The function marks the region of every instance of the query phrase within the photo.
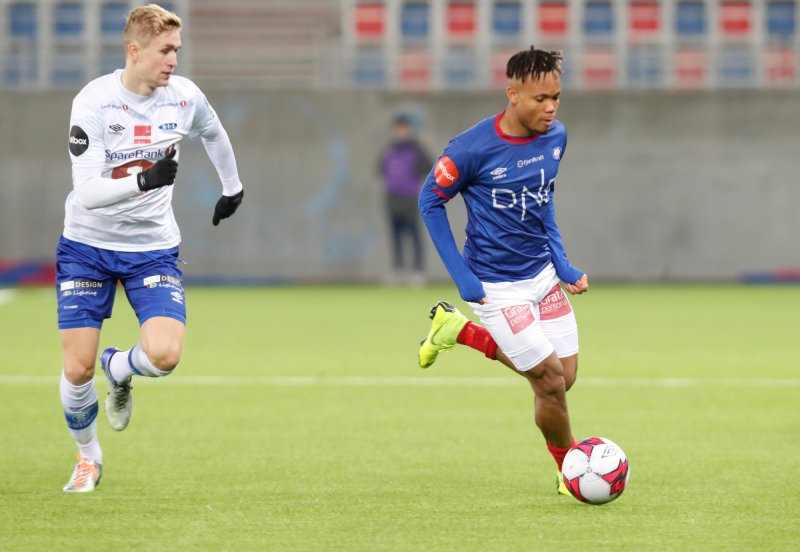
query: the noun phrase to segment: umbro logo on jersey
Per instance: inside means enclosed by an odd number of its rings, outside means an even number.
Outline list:
[[[150,125],[136,125],[134,128],[134,144],[151,144],[151,137],[152,129]]]
[[[493,180],[496,180],[501,179],[507,177],[507,171],[508,169],[504,167],[499,167],[489,172],[493,176]]]
[[[71,126],[68,143],[70,153],[75,156],[80,156],[88,149],[89,143],[89,138],[83,129],[78,126]]]
[[[125,129],[125,127],[119,124],[113,124],[108,127],[110,131],[110,133],[115,134],[121,134]]]

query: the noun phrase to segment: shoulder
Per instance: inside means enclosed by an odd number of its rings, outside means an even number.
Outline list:
[[[456,147],[460,150],[471,153],[478,153],[482,151],[487,142],[496,138],[496,133],[494,127],[494,116],[480,121],[468,129],[456,136],[451,141],[451,145]]]
[[[552,133],[554,137],[566,137],[566,128],[564,124],[560,120],[556,119],[548,132],[548,135]]]
[[[114,73],[98,77],[88,82],[76,95],[73,100],[73,103],[80,103],[89,102],[109,95],[109,91],[110,85],[113,83]]]

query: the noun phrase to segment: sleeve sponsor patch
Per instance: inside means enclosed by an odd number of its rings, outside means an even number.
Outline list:
[[[443,156],[438,161],[435,168],[434,175],[437,184],[442,187],[449,187],[457,182],[459,175],[459,171],[452,159],[447,156]]]
[[[71,127],[69,137],[69,150],[72,155],[76,156],[80,156],[88,149],[89,143],[89,139],[86,133],[81,127],[75,125]]]

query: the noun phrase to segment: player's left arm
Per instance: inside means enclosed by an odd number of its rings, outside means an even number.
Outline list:
[[[243,199],[243,185],[239,177],[234,151],[228,135],[216,114],[203,94],[198,90],[197,102],[198,106],[195,116],[195,126],[201,128],[200,135],[207,155],[217,171],[223,190],[221,197],[216,203],[212,220],[212,225],[217,226],[221,220],[232,216],[237,210]]]
[[[572,294],[579,294],[587,291],[589,287],[588,276],[586,273],[571,264],[566,254],[560,232],[556,223],[554,200],[552,196],[546,206],[543,220],[548,237],[548,242],[552,261],[556,271],[557,276],[564,282],[566,290]]]

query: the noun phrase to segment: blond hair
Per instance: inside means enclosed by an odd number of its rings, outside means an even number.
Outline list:
[[[151,4],[133,9],[127,16],[123,38],[126,46],[132,42],[136,41],[145,46],[150,40],[166,31],[180,30],[182,26],[182,20],[174,13],[167,10],[156,4]]]

